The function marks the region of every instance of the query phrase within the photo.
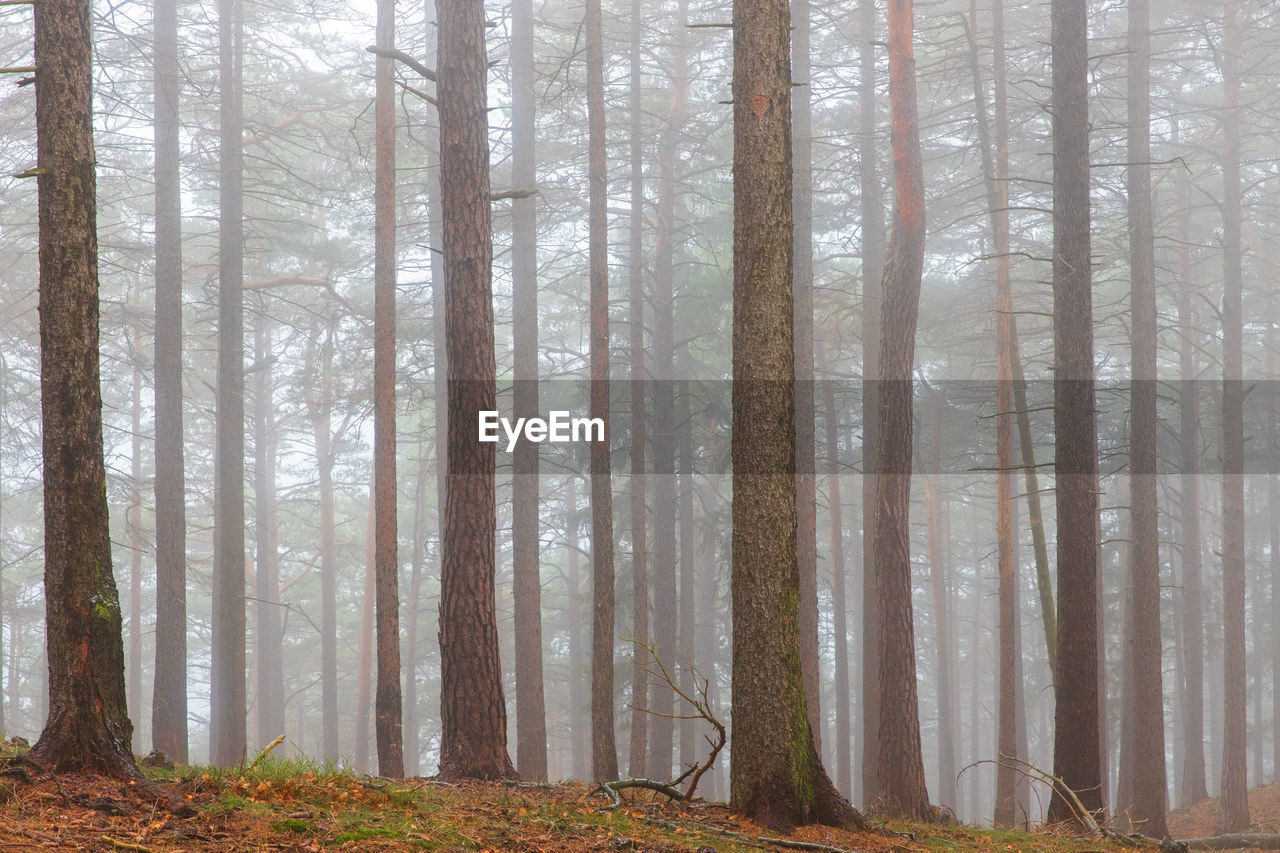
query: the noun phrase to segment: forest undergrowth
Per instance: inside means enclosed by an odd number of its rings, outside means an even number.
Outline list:
[[[883,836],[809,825],[783,838],[729,812],[722,803],[673,803],[652,792],[627,790],[621,807],[613,807],[612,798],[585,784],[466,783],[445,784],[426,779],[394,781],[370,777],[300,759],[268,759],[241,768],[142,767],[147,777],[174,790],[195,808],[195,817],[179,818],[140,794],[131,783],[85,775],[50,776],[22,761],[22,750],[6,744],[0,763],[0,850],[166,851],[442,851],[648,851],[670,853],[789,849],[867,851],[975,850],[1071,852],[1133,850],[1114,841],[1088,840],[1050,832],[1028,833],[958,825],[934,826],[893,822]]]

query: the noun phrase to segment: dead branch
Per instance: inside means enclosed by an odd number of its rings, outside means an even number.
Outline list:
[[[377,46],[367,46],[366,51],[375,55],[396,60],[408,66],[425,78],[433,82],[437,80],[436,72],[426,66],[411,56],[397,49]]]

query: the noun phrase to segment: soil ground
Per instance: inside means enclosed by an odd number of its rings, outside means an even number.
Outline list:
[[[643,851],[672,853],[786,849],[766,839],[780,837],[732,814],[722,804],[666,802],[664,796],[629,790],[621,807],[613,808],[611,798],[580,784],[540,786],[495,783],[447,785],[421,779],[396,782],[331,771],[295,761],[267,761],[252,770],[148,769],[146,774],[187,800],[196,810],[195,817],[179,818],[147,799],[131,784],[90,776],[46,776],[31,768],[29,781],[17,775],[0,776],[0,851],[68,850],[173,853],[180,851],[517,851]],[[876,835],[819,827],[804,827],[781,840],[826,845],[828,849],[912,853],[933,850],[1045,851],[1049,853],[1095,853],[1128,849],[1112,841],[1078,840],[1064,834],[1007,832],[988,828],[891,824],[892,834]]]
[[[1204,837],[1214,835],[1221,816],[1221,811],[1218,799],[1209,799],[1188,808],[1168,812],[1167,823],[1171,834],[1177,838]],[[1254,826],[1248,831],[1254,833],[1280,833],[1280,784],[1254,788],[1248,792],[1249,809]]]

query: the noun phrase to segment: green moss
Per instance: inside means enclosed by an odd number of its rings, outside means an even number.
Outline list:
[[[278,822],[272,824],[273,829],[278,832],[289,832],[299,834],[313,834],[318,832],[318,828],[312,822],[294,818]]]

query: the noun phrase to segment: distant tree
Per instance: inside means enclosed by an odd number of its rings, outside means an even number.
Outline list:
[[[522,777],[536,782],[547,779],[547,733],[544,691],[540,563],[538,444],[524,441],[515,447],[513,463],[513,594],[516,682],[516,766]],[[512,201],[512,275],[514,343],[514,412],[517,417],[538,416],[538,372],[537,198],[530,196]],[[522,191],[536,187],[535,153],[534,22],[532,0],[515,0],[512,5],[511,62],[512,88],[512,174],[514,188]]]
[[[1222,317],[1223,331],[1223,480],[1222,485],[1223,563],[1224,689],[1221,701],[1225,711],[1221,785],[1222,831],[1238,831],[1248,826],[1246,729],[1246,653],[1245,648],[1246,598],[1243,404],[1245,393],[1242,376],[1242,197],[1240,139],[1241,31],[1236,0],[1225,0],[1223,10],[1223,111],[1222,118],[1223,224],[1222,239],[1224,256]]]
[[[854,813],[827,777],[814,746],[801,677],[798,613],[799,582],[796,553],[794,369],[792,275],[790,15],[786,0],[736,0],[733,10],[734,214],[733,407],[732,459],[734,496],[732,525],[733,749],[731,760],[730,808],[771,828],[815,821],[844,825]]]
[[[37,150],[39,210],[40,369],[44,495],[44,592],[49,683],[49,716],[30,756],[54,772],[95,772],[118,777],[139,776],[130,747],[133,728],[127,713],[121,607],[113,574],[104,464],[99,356],[99,300],[95,157],[92,120],[92,49],[88,0],[52,0],[34,5]]]
[[[1132,781],[1131,801],[1117,804],[1144,833],[1159,839],[1168,835],[1165,819],[1166,791],[1160,603],[1160,568],[1156,470],[1157,458],[1157,315],[1151,178],[1150,109],[1150,70],[1151,52],[1149,0],[1130,0],[1128,7],[1128,51],[1127,182],[1131,295],[1131,415],[1130,466],[1132,537],[1130,581],[1133,620],[1126,631],[1132,669],[1131,733]]]
[[[878,802],[887,813],[921,820],[932,816],[925,782],[920,732],[912,606],[909,516],[913,429],[913,381],[915,341],[924,253],[925,220],[922,170],[917,119],[912,0],[888,0],[888,51],[895,194],[891,237],[884,270],[880,359],[879,440],[875,525],[875,571],[877,575],[879,622],[879,679],[882,712],[879,719]]]
[[[879,441],[879,396],[882,287],[885,247],[883,192],[877,154],[876,27],[878,16],[876,0],[859,0],[859,135],[862,309],[862,421],[863,425],[862,494],[863,533],[861,602],[862,616],[862,666],[860,705],[861,726],[860,783],[862,804],[874,803],[878,797],[879,762],[878,729],[881,704],[878,668],[879,636],[878,591],[874,547]]]
[[[589,148],[588,157],[589,214],[590,338],[590,415],[604,420],[604,440],[591,443],[591,483],[593,590],[592,654],[592,752],[593,776],[598,780],[617,779],[618,771],[613,710],[614,678],[614,615],[615,609],[612,496],[610,462],[610,416],[607,212],[603,43],[600,0],[587,0],[585,26],[587,51]]]
[[[478,411],[496,409],[496,371],[491,281],[492,247],[486,83],[486,18],[481,0],[439,0],[438,5],[439,36],[438,107],[440,122],[440,173],[446,308],[447,393],[448,423],[440,617],[441,677],[441,777],[506,779],[516,775],[506,750],[506,720],[495,611],[495,445],[475,441]]]
[[[1099,697],[1097,434],[1093,371],[1093,327],[1091,277],[1087,73],[1087,5],[1085,0],[1052,0],[1052,48],[1054,375],[1055,466],[1058,541],[1057,660],[1054,772],[1091,812],[1102,811]],[[1049,808],[1050,821],[1075,820],[1072,805],[1055,789]]]
[[[284,706],[283,636],[279,594],[278,518],[276,489],[277,445],[274,393],[271,371],[271,322],[263,309],[254,328],[255,354],[253,421],[255,454],[254,487],[256,562],[256,623],[255,627],[257,683],[257,739],[259,747],[264,747],[285,731]]]
[[[243,215],[243,123],[242,108],[243,14],[240,0],[218,0],[219,57],[219,232],[218,359],[216,404],[214,560],[210,732],[210,764],[230,767],[244,759],[247,747],[244,466]]]
[[[648,627],[649,601],[647,519],[645,470],[647,432],[644,329],[644,295],[643,220],[645,202],[642,133],[642,64],[643,0],[632,0],[630,11],[629,102],[630,192],[628,270],[631,469],[629,480],[632,551],[633,645],[631,719],[628,771],[632,777],[645,777],[648,721],[648,697],[644,650],[649,642]]]
[[[377,672],[375,698],[375,735],[380,776],[395,778],[404,777],[402,700],[400,662],[396,476],[395,359],[395,287],[396,283],[395,90],[392,58],[379,55],[375,61],[375,227],[374,314],[374,523]],[[394,45],[395,0],[379,0],[377,7],[376,41],[384,49]]]

